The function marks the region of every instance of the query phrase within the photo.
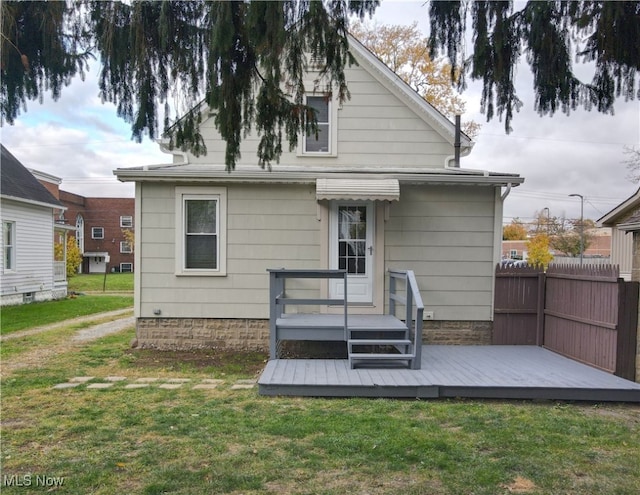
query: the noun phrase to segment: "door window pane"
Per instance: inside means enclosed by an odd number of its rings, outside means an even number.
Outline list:
[[[339,269],[346,269],[349,274],[366,274],[366,224],[367,220],[366,215],[367,210],[365,206],[340,206],[338,209],[338,265]]]

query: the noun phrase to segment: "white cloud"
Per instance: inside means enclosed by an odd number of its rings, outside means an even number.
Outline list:
[[[579,217],[580,203],[576,198],[568,198],[569,193],[585,194],[585,217],[597,218],[633,193],[637,187],[626,180],[623,145],[638,145],[640,141],[640,102],[617,102],[615,116],[577,110],[567,117],[563,114],[541,117],[534,111],[531,77],[527,64],[518,68],[518,93],[523,101],[523,108],[513,119],[514,132],[506,136],[503,125],[497,118],[488,124],[479,112],[480,83],[469,81],[469,89],[462,95],[467,101],[467,118],[483,124],[476,146],[470,156],[463,159],[462,166],[501,172],[517,173],[525,177],[525,183],[512,191],[505,204],[506,222],[512,217],[527,218],[546,207],[550,208],[552,216]],[[84,82],[78,79],[64,89],[62,98],[57,103],[45,98],[44,103],[30,102],[26,113],[18,117],[16,125],[2,127],[2,143],[27,166],[62,177],[64,189],[84,195],[107,196],[133,196],[133,185],[119,183],[111,173],[115,168],[169,162],[170,157],[160,152],[156,144],[147,139],[141,144],[131,141],[130,126],[117,117],[115,107],[99,100],[95,62],[94,69]],[[426,35],[428,28],[427,8],[422,0],[413,2],[384,0],[374,17],[378,23],[408,24],[416,21]]]

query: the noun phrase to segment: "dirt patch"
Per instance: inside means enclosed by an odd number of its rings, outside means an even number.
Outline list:
[[[173,350],[139,349],[128,349],[124,353],[136,368],[161,369],[168,370],[182,370],[186,368],[201,370],[214,368],[219,372],[229,374],[235,373],[239,374],[256,375],[262,371],[267,360],[267,354],[252,352],[228,351],[216,349]]]
[[[580,408],[584,413],[594,417],[599,417],[605,419],[611,419],[624,424],[631,428],[636,428],[640,426],[640,404],[625,404],[621,403],[617,404],[612,404],[585,405]]]
[[[511,493],[524,493],[524,494],[532,492],[537,488],[535,484],[530,480],[519,476],[517,476],[512,483],[504,486]]]

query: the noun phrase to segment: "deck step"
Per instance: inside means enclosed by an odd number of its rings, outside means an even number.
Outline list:
[[[382,360],[411,360],[415,358],[415,354],[395,354],[367,353],[353,353],[349,355],[350,360],[373,360],[377,361]]]
[[[405,326],[400,327],[348,327],[349,332],[404,332],[409,329]]]
[[[348,345],[408,345],[412,345],[412,340],[398,339],[352,339],[348,340]]]

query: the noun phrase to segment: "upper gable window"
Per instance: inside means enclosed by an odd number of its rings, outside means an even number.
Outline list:
[[[330,153],[330,102],[328,96],[309,96],[307,99],[307,105],[315,110],[317,121],[317,134],[312,133],[305,136],[305,140],[304,149],[305,153]]]
[[[306,96],[306,104],[315,110],[317,122],[317,133],[311,133],[303,136],[300,154],[308,156],[336,156],[337,126],[337,105],[331,94],[315,94]]]

